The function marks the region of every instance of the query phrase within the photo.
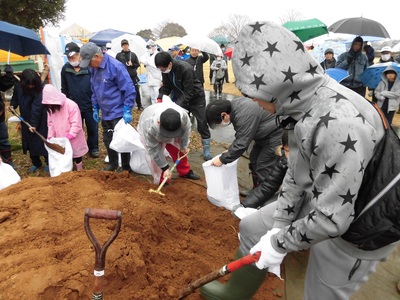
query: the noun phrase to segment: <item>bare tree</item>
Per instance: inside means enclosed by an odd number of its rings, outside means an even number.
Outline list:
[[[181,37],[187,34],[185,29],[180,25],[177,23],[171,22],[170,20],[166,20],[159,23],[156,28],[153,29],[153,34],[155,38],[155,39],[159,39],[174,36],[179,36]]]
[[[282,24],[287,23],[285,22],[298,21],[304,19],[304,15],[300,12],[292,9],[293,10],[286,10],[286,13],[279,18],[281,23]]]
[[[234,14],[236,15],[230,15],[228,19],[228,22],[224,23],[223,23],[218,27],[213,30],[209,35],[211,37],[219,35],[222,35],[228,37],[231,41],[232,42],[236,41],[237,38],[240,32],[245,25],[252,22],[250,18],[248,16],[244,15],[238,15]]]

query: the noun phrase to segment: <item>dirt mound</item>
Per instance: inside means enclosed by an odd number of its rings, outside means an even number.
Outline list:
[[[234,252],[238,245],[237,232],[239,223],[226,210],[216,207],[207,200],[205,187],[197,182],[176,178],[170,185],[163,188],[164,197],[148,192],[150,188],[157,189],[146,177],[133,177],[126,172],[118,174],[109,172],[85,171],[65,173],[55,178],[25,178],[19,183],[0,191],[0,269],[0,299],[91,299],[94,278],[93,271],[95,259],[94,249],[84,230],[84,215],[86,207],[118,210],[122,211],[122,225],[119,235],[109,248],[106,255],[104,293],[105,299],[176,299],[179,291],[189,283],[219,268],[233,259]],[[283,294],[283,283],[271,275],[265,282],[254,299],[280,299]],[[112,235],[117,221],[90,218],[90,226],[101,245]],[[197,291],[186,299],[201,299]]]

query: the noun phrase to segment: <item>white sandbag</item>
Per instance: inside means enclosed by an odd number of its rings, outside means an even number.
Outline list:
[[[220,207],[224,207],[231,211],[235,205],[240,204],[239,189],[238,185],[237,172],[237,166],[238,160],[228,164],[224,164],[220,167],[212,166],[211,164],[212,160],[208,160],[202,164],[205,175],[207,186],[207,197],[210,202],[215,205]]]
[[[48,152],[49,162],[49,168],[50,176],[53,177],[59,176],[62,173],[72,171],[73,167],[73,152],[71,144],[67,137],[61,138],[51,138],[48,142],[54,143],[60,145],[65,148],[65,153],[63,154],[60,153],[51,149],[45,145]]]
[[[12,166],[8,164],[1,161],[0,162],[0,190],[5,188],[20,181],[21,179],[18,173],[14,170]]]
[[[256,212],[258,210],[254,208],[247,208],[242,206],[238,208],[233,212],[234,215],[240,219],[244,219],[243,218]]]
[[[133,172],[144,175],[152,175],[152,173],[149,167],[148,159],[149,160],[150,160],[149,156],[148,158],[145,156],[148,156],[147,151],[143,148],[144,149],[139,149],[131,153],[130,166]]]
[[[129,124],[126,124],[122,118],[116,125],[114,129],[113,138],[110,144],[110,148],[120,153],[129,153],[134,151],[138,149],[145,149],[142,143],[140,140],[140,136],[136,129]]]

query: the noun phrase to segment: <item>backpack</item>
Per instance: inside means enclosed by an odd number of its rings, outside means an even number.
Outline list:
[[[366,168],[361,186],[355,204],[355,218],[347,230],[342,236],[343,239],[356,245],[359,249],[370,251],[375,250],[400,240],[400,140],[396,133],[388,123],[381,110],[376,103],[370,103],[376,108],[380,115],[385,129],[385,134],[375,151],[374,155]]]

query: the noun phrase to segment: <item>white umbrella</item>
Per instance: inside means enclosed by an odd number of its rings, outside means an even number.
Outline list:
[[[186,45],[192,48],[195,48],[208,53],[216,55],[221,54],[222,54],[222,51],[218,43],[213,40],[212,39],[205,36],[191,35],[190,34],[181,38],[178,42],[181,44]]]
[[[124,34],[120,36],[111,40],[111,50],[117,53],[121,52],[122,48],[121,45],[121,41],[124,39],[128,40],[129,44],[129,49],[136,54],[138,58],[139,58],[145,54],[146,54],[146,41],[141,37],[137,35],[129,34]]]
[[[334,52],[334,57],[336,58],[341,54],[345,52],[346,52],[346,47],[344,43],[333,41],[327,41],[319,46],[315,46],[311,53],[311,54],[318,62],[322,62],[325,58],[325,54],[324,53],[327,48],[331,48]]]

